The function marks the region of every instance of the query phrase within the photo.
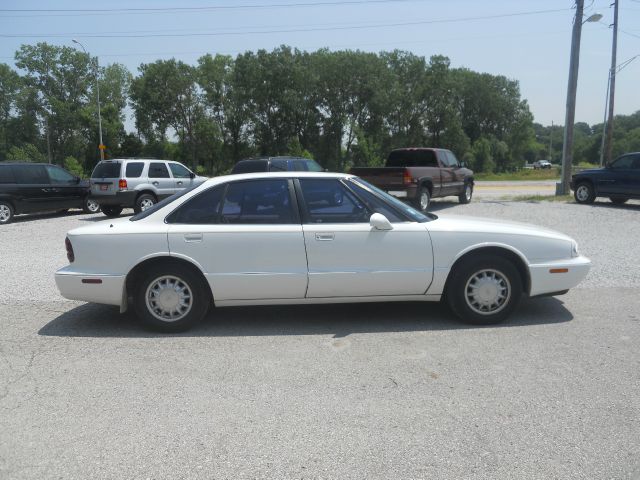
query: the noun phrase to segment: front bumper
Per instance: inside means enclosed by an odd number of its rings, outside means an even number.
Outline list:
[[[534,296],[543,295],[568,290],[578,285],[587,275],[591,266],[591,262],[587,257],[579,256],[571,259],[534,264],[529,266],[531,285],[529,295]]]
[[[72,265],[59,269],[55,274],[55,278],[56,284],[62,296],[68,299],[103,304],[122,306],[124,294],[125,276],[121,276],[100,274],[90,274],[74,271]],[[87,280],[95,283],[85,283]]]

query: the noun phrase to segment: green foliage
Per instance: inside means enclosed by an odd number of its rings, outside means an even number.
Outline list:
[[[67,156],[64,160],[63,164],[64,168],[74,175],[75,175],[81,178],[85,176],[82,166],[77,159],[71,156]]]
[[[25,144],[19,147],[17,146],[12,146],[9,150],[7,154],[7,160],[11,161],[32,162],[46,162],[46,156],[40,152],[37,147],[32,144]]]

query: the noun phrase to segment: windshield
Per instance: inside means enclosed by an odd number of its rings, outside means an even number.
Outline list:
[[[160,209],[173,202],[179,198],[193,190],[202,184],[198,184],[182,190],[177,193],[170,196],[141,212],[130,217],[129,221],[137,221],[145,218],[154,213]]]
[[[380,189],[357,177],[353,177],[351,180],[360,185],[374,192],[414,221],[422,223],[437,219],[435,215],[428,213],[426,215],[419,212],[407,204],[399,200]]]

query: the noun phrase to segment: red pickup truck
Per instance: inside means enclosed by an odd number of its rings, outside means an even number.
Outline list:
[[[472,197],[474,184],[473,172],[462,165],[451,151],[443,149],[429,148],[403,148],[392,151],[387,159],[385,167],[379,168],[356,167],[351,169],[350,173],[358,176],[381,189],[398,198],[412,202],[420,211],[427,211],[431,198],[457,195],[461,204],[469,203]]]

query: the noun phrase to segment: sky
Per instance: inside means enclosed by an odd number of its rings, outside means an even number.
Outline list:
[[[325,47],[332,50],[353,49],[375,52],[402,49],[423,56],[446,55],[454,66],[505,76],[519,81],[523,98],[527,100],[536,122],[546,125],[564,124],[572,23],[575,13],[573,0],[197,0],[113,0],[106,2],[71,0],[0,0],[0,62],[14,66],[14,53],[21,45],[45,41],[51,44],[73,46],[73,37],[83,43],[89,53],[99,57],[100,64],[121,63],[136,75],[140,64],[174,57],[192,65],[205,53],[237,54],[249,50],[272,49],[283,44],[310,51]],[[585,18],[595,13],[602,13],[602,21],[583,25],[576,111],[576,120],[593,124],[603,122],[608,72],[611,62],[613,9],[610,5],[613,0],[585,0]],[[637,55],[616,77],[615,114],[630,114],[640,109],[640,0],[620,0],[617,65]]]

